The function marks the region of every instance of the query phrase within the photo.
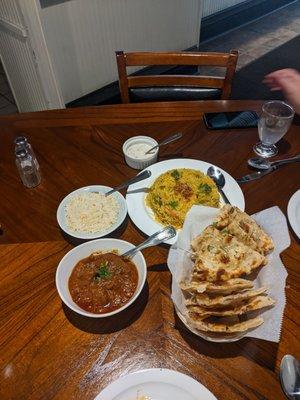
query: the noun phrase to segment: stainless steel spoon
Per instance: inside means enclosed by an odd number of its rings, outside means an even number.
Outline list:
[[[248,159],[248,164],[252,167],[262,170],[266,170],[273,166],[278,166],[295,162],[300,162],[300,154],[296,156],[271,162],[265,159],[259,157]]]
[[[158,245],[166,240],[170,239],[176,236],[176,231],[174,227],[172,226],[167,226],[162,230],[157,232],[152,235],[146,240],[145,241],[134,248],[122,254],[122,257],[130,258],[134,256],[137,252],[145,248]]]
[[[226,204],[231,204],[229,200],[222,189],[224,187],[225,183],[225,178],[222,172],[216,167],[214,166],[210,166],[207,171],[207,175],[214,181],[217,186],[218,190],[221,195],[223,199]]]
[[[291,355],[286,355],[281,359],[280,370],[279,375],[282,388],[284,392],[288,399],[295,400],[300,400],[300,362]]]
[[[106,197],[119,190],[130,185],[138,182],[145,179],[149,178],[151,175],[151,171],[147,170],[139,174],[133,178],[117,186],[111,190],[105,193],[105,197]]]
[[[165,145],[177,140],[181,138],[182,137],[182,133],[177,133],[169,137],[160,142],[156,145],[148,150],[145,154],[147,154],[159,147],[163,145]]]

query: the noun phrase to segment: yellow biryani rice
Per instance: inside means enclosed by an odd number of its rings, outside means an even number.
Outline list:
[[[149,192],[146,197],[146,204],[153,210],[156,220],[163,225],[172,225],[176,228],[181,228],[187,213],[192,206],[197,204],[215,207],[219,207],[219,194],[216,185],[210,177],[199,171],[191,169],[174,169],[166,172],[157,178],[151,187]]]

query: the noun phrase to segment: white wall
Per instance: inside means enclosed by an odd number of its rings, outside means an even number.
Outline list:
[[[245,2],[245,0],[203,0],[203,17],[205,17],[232,6]]]
[[[118,50],[133,51],[161,51],[182,50],[192,46],[198,44],[200,25],[200,9],[202,5],[202,0],[64,0],[40,0],[42,8],[41,15],[46,41],[61,88],[65,102],[71,101],[95,90],[117,79],[117,72],[114,52]]]

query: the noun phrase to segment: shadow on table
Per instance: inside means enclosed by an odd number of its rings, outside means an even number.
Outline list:
[[[162,263],[160,264],[155,264],[148,267],[148,271],[154,272],[167,271],[169,270],[167,264],[168,263]]]
[[[229,343],[219,343],[206,341],[188,330],[175,313],[175,329],[177,329],[184,340],[192,349],[200,354],[213,358],[230,358],[242,356],[249,359],[265,368],[275,371],[278,347],[278,343],[269,342],[264,340],[249,338],[244,338],[238,341]]]
[[[285,139],[283,137],[276,145],[276,146],[278,149],[278,156],[288,154],[291,148],[291,147],[290,143]]]
[[[110,317],[104,318],[91,318],[80,315],[75,312],[62,303],[63,310],[66,317],[72,325],[81,330],[89,333],[102,334],[106,334],[116,332],[123,329],[127,327],[137,320],[143,312],[147,304],[149,295],[149,289],[147,281],[141,293],[138,297],[133,304],[126,309],[119,313]]]
[[[300,245],[300,238],[297,236],[292,227],[290,224],[289,220],[287,217],[287,221],[290,235],[292,236],[296,243]]]
[[[121,237],[127,228],[127,227],[129,220],[129,216],[127,215],[122,224],[114,231],[105,236],[101,237],[102,238],[106,238],[110,237],[117,238]],[[60,230],[61,234],[66,241],[72,245],[75,246],[85,243],[94,239],[79,239],[69,235],[61,229]]]

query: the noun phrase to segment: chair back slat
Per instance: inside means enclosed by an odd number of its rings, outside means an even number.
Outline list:
[[[142,66],[165,65],[175,65],[214,66],[227,67],[227,64],[230,57],[230,53],[213,53],[215,52],[206,53],[202,52],[202,53],[189,52],[175,53],[168,52],[160,53],[143,52],[139,53],[129,53],[125,54],[126,66]]]
[[[134,87],[175,86],[190,86],[221,89],[222,93],[221,98],[226,100],[230,97],[232,81],[234,76],[238,57],[238,52],[234,50],[229,53],[206,52],[153,52],[139,52],[125,53],[121,51],[116,52],[121,98],[123,103],[130,103],[129,89]],[[127,71],[127,67],[132,66],[153,66],[163,65],[176,66],[180,65],[193,66],[204,66],[221,67],[226,68],[225,77],[189,75],[154,75],[128,76]]]

